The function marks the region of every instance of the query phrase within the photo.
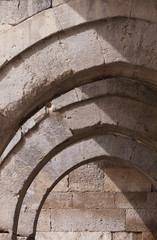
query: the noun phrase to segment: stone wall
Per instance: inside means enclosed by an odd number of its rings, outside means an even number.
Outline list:
[[[82,240],[88,239],[93,240],[119,240],[123,239],[130,240],[153,240],[157,239],[157,233],[154,232],[157,230],[157,193],[155,188],[151,183],[148,178],[138,171],[134,169],[119,165],[112,164],[105,161],[101,161],[97,162],[91,163],[82,166],[73,171],[59,182],[49,195],[42,209],[38,223],[36,239],[39,240],[46,240],[50,239],[57,240],[73,240],[71,239]]]
[[[0,0],[0,134],[0,240],[25,240],[44,239],[91,239],[115,240],[119,239],[140,240],[151,240],[156,238],[157,224],[157,205],[155,183],[157,187],[157,43],[156,39],[157,25],[157,15],[156,0],[59,0]],[[99,160],[106,159],[127,164],[127,166],[111,164],[105,161],[95,163]],[[132,166],[147,175],[154,185],[139,172],[127,167]],[[41,212],[36,236],[36,227],[40,208]],[[51,193],[52,188],[57,182],[58,184]],[[42,204],[50,191],[44,206]],[[67,177],[58,183],[63,176]]]

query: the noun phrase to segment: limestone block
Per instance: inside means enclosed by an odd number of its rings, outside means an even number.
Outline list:
[[[99,109],[97,105],[97,104],[96,100],[93,104],[93,102],[91,102],[87,104],[83,103],[79,106],[75,108],[73,106],[68,108],[68,110],[63,112],[62,115],[67,121],[71,129],[74,131],[87,127],[95,125],[99,123],[100,122],[100,118]]]
[[[128,168],[126,169],[122,168],[124,169],[119,169],[119,171],[116,170],[118,169],[105,169],[104,175],[105,173],[104,182],[104,189],[105,191],[114,192],[121,192],[119,191],[126,192],[141,192],[139,191],[145,192],[149,192],[151,189],[151,183],[146,176],[145,176],[140,172],[134,169]]]
[[[35,239],[38,240],[51,240],[49,239],[58,240],[111,240],[111,233],[107,232],[103,233],[95,232],[52,232],[48,233],[38,232]]]
[[[22,138],[22,134],[21,130],[18,130],[15,135],[7,146],[6,148],[1,156],[2,159],[4,159],[9,153],[16,145],[16,144],[20,143],[19,142]]]
[[[89,209],[87,208],[92,209],[90,208],[97,209],[110,208],[114,208],[114,194],[110,193],[106,193],[90,192],[85,192],[83,193],[73,193],[73,208],[75,208],[84,209],[82,208]]]
[[[4,25],[0,25],[0,35],[4,33],[10,29],[12,28],[12,26],[8,24],[2,24]]]
[[[141,37],[140,27],[136,25],[135,21],[130,20],[124,21],[121,19],[116,19],[116,21],[112,20],[108,22],[106,28],[102,25],[96,25],[97,32],[99,36],[102,48],[102,51],[104,55],[105,61],[105,63],[117,62],[122,61],[124,62],[135,63],[136,61],[137,48],[139,44]]]
[[[91,191],[103,191],[104,188],[103,183],[104,182],[103,175],[103,170],[102,170],[98,167],[96,163],[90,163],[92,164],[87,164],[83,166],[82,166],[77,169],[73,171],[69,174],[69,187],[70,191],[84,191],[82,192]]]
[[[6,233],[7,234],[0,233],[0,240],[10,240],[11,239],[11,235]]]
[[[70,1],[68,0],[53,0],[52,3],[52,7],[54,7],[58,6],[62,4],[64,4]]]
[[[145,193],[135,192],[137,193],[132,192],[128,193],[130,192],[121,193],[119,192],[118,194],[118,191],[115,195],[115,204],[117,208],[146,208],[147,202],[147,197],[146,193]]]
[[[149,231],[156,231],[157,229],[157,213],[156,209],[127,209],[126,212],[126,230],[129,231],[134,231],[139,232],[144,231],[148,232]]]
[[[142,235],[142,240],[156,240],[157,238],[157,233],[155,232],[150,233],[152,232],[143,232]]]
[[[65,193],[51,192],[46,200],[45,204],[44,204],[43,208],[53,208],[51,209],[56,208],[54,209],[60,208],[58,209],[64,208],[62,209],[72,208],[72,193]]]
[[[39,216],[37,227],[37,232],[50,232],[50,210],[48,209],[42,209]]]
[[[0,23],[7,23],[13,25],[17,24],[18,23],[39,12],[50,7],[51,7],[51,0],[45,0],[41,1],[35,0],[16,0],[12,1],[0,1]]]
[[[52,9],[48,9],[50,10],[44,11],[42,12],[29,19],[14,27],[5,33],[0,36],[0,57],[1,55],[0,65],[3,65],[5,62],[10,60],[17,55],[22,51],[23,51],[33,44],[36,43],[41,40],[41,39],[51,35],[51,34],[56,32],[60,30],[60,26],[56,18]],[[13,1],[4,1],[7,2],[15,2]],[[2,2],[1,0],[0,3]],[[10,9],[9,10],[11,13]]]
[[[64,33],[61,38],[61,42],[66,55],[70,65],[72,68],[74,72],[78,72],[83,69],[87,69],[93,66],[97,66],[103,64],[104,62],[103,54],[102,53],[100,44],[97,38],[96,32],[92,29],[87,29],[86,25],[85,27],[82,28],[81,32],[77,32],[79,31],[74,29],[72,34],[67,32]]]
[[[63,179],[58,182],[60,183],[57,183],[57,184],[53,189],[52,191],[55,192],[67,192],[69,189],[69,184],[68,180],[69,178],[67,174]]]
[[[92,1],[92,5],[90,0],[84,0],[86,1],[79,0],[75,0],[77,1],[69,1],[65,4],[63,4],[55,8],[56,15],[57,15],[61,24],[63,28],[63,29],[71,27],[77,25],[93,20],[95,20],[107,17],[109,16],[108,10],[103,0],[100,0]],[[64,1],[58,1],[56,0],[55,3],[56,6],[57,2],[66,2]]]
[[[134,233],[120,232],[116,232],[118,233],[113,233],[113,237],[112,240],[142,240],[142,234],[140,233]]]
[[[156,21],[157,12],[156,5],[156,0],[150,0],[149,2],[146,0],[140,0],[136,1],[133,1],[133,4],[131,10],[130,16],[134,18],[148,19],[146,20],[150,21]]]
[[[157,209],[157,192],[151,192],[147,194],[147,206],[148,208],[152,208]]]
[[[63,232],[70,231],[76,232],[79,231],[90,231],[88,232],[97,231],[124,231],[125,229],[125,211],[117,209],[94,210],[88,209],[66,209],[62,210],[58,209],[52,209],[51,212],[51,231],[59,231]]]

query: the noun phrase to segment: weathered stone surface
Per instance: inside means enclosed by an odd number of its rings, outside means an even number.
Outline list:
[[[72,208],[73,204],[72,203],[72,193],[63,193],[51,192],[48,197],[43,207],[44,208],[50,208],[55,209],[60,208],[58,209],[64,208],[62,209]]]
[[[61,40],[62,45],[65,52],[70,65],[72,68],[74,72],[79,71],[81,71],[82,67],[84,69],[92,68],[93,64],[96,66],[100,65],[104,63],[104,60],[99,41],[97,41],[97,37],[95,32],[94,29],[88,29],[84,26],[84,31],[78,33],[78,31],[77,30],[73,30],[73,35],[65,33],[62,35]],[[72,57],[75,55],[77,58]],[[84,54],[82,56],[82,50]],[[88,40],[88,44],[87,46],[87,42]]]
[[[42,209],[42,211],[41,211],[38,224],[37,229],[38,232],[50,232],[50,227],[51,229],[50,224],[50,210],[48,209]]]
[[[69,174],[69,187],[70,191],[85,191],[83,192],[90,191],[103,191],[104,188],[103,183],[103,170],[102,170],[94,163],[90,164],[88,164],[83,166],[78,169],[77,169]]]
[[[138,209],[142,208],[146,208],[147,204],[147,194],[142,192],[127,192],[123,193],[117,192],[115,195],[115,204],[117,208],[138,208]],[[151,204],[151,201],[150,202]]]
[[[147,177],[141,174],[139,175],[138,171],[134,169],[126,169],[122,168],[124,169],[119,169],[118,173],[116,170],[117,169],[105,169],[104,175],[105,173],[104,184],[104,190],[108,192],[121,192],[119,191],[126,192],[138,192],[140,191],[145,192],[149,192],[151,189],[151,182],[148,181]]]
[[[46,120],[40,119],[37,125],[34,121],[29,126],[23,125],[23,138],[20,142],[13,141],[13,145],[4,152],[0,173],[0,238],[12,238],[6,232],[17,234],[21,236],[29,236],[34,230],[34,222],[38,208],[47,191],[60,179],[73,168],[84,163],[88,160],[105,158],[118,161],[123,160],[138,168],[155,181],[157,181],[157,156],[155,151],[157,144],[156,132],[157,126],[156,101],[156,62],[157,57],[156,34],[156,0],[144,1],[123,0],[99,1],[81,0],[69,1],[65,0],[45,1],[30,0],[2,1],[0,3],[0,22],[5,24],[0,27],[0,64],[1,68],[0,79],[0,151],[4,149],[13,135],[31,115],[46,104]],[[138,231],[140,236],[140,231],[157,231],[156,199],[151,184],[133,169],[131,175],[128,169],[120,170],[117,174],[112,170],[108,168],[108,174],[104,173],[104,168],[99,166],[91,170],[88,164],[89,171],[83,168],[78,172],[73,173],[55,190],[53,204],[61,209],[52,209],[52,227],[62,231],[85,230],[94,231],[102,231],[90,238],[104,238],[103,231]],[[88,90],[85,86],[74,90],[71,94],[65,96],[66,100],[62,107],[69,103],[69,107],[54,113],[55,107],[46,103],[55,97],[82,84],[98,80],[106,76],[111,79],[115,77],[117,84],[110,85],[106,84]],[[50,231],[50,209],[42,210],[38,231]],[[121,87],[117,77],[129,77],[130,85],[129,89],[123,82]],[[137,234],[121,233],[115,237],[136,238]],[[145,192],[141,201],[139,195],[140,191],[147,192],[147,209],[145,203]],[[156,238],[154,234],[142,234],[142,238]],[[90,98],[96,98],[100,96],[95,90],[106,96],[98,101]],[[37,14],[17,26],[11,26],[37,13]],[[55,154],[58,150],[60,153],[47,163],[52,153]],[[87,238],[87,235],[80,235],[76,234],[76,238]],[[105,206],[102,204],[102,194],[106,200]],[[104,134],[102,133],[111,132],[100,137],[92,135]],[[116,203],[119,209],[115,209],[114,200],[114,194]],[[51,3],[53,8],[38,13],[44,9],[51,7]],[[68,148],[62,149],[69,144],[73,146]],[[72,99],[76,102],[83,101],[77,104],[73,104]],[[113,239],[113,234],[108,234],[109,238]],[[145,87],[140,82],[146,82]],[[53,221],[59,218],[61,222]],[[152,91],[145,91],[150,87]],[[141,86],[136,88],[135,83]],[[90,198],[87,203],[87,194]],[[74,223],[74,228],[71,223],[72,219]],[[75,203],[75,209],[71,209]],[[6,156],[11,149],[10,155]],[[18,211],[20,215],[18,222]],[[1,31],[6,31],[3,35]]]
[[[7,234],[1,234],[0,232],[0,240],[10,240],[11,239],[11,235],[6,233]]]
[[[6,24],[15,25],[33,15],[50,7],[51,7],[51,0],[44,0],[39,2],[38,0],[16,0],[12,1],[0,1],[0,24]]]
[[[112,193],[107,193],[89,192],[85,192],[83,193],[73,193],[73,208],[86,209],[92,209],[90,208],[97,209],[109,208],[113,208],[115,207],[114,202],[114,194]]]
[[[113,237],[112,240],[142,240],[142,234],[140,233],[134,233],[120,232],[116,232],[118,233],[113,233]]]
[[[51,231],[62,231],[60,232],[73,231],[75,232],[80,231],[124,231],[125,229],[125,211],[117,209],[93,210],[89,210],[85,209],[81,210],[76,209],[66,210],[53,209],[52,211],[51,209]]]
[[[152,232],[153,233],[147,232],[143,232],[142,235],[142,240],[156,240],[157,236],[157,234],[155,231],[154,233]]]
[[[67,192],[69,189],[69,179],[68,175],[66,176],[60,181],[59,180],[59,184],[58,182],[57,185],[53,188],[53,192]]]
[[[75,108],[73,106],[63,112],[62,115],[63,118],[67,119],[68,123],[69,124],[71,129],[74,131],[90,126],[96,125],[100,122],[100,118],[99,109],[96,102],[94,103],[93,102],[86,104],[82,104],[79,106]],[[81,122],[80,120],[81,118]]]
[[[147,194],[147,207],[153,209],[151,208],[156,209],[157,209],[157,192],[151,192]]]
[[[156,231],[157,227],[157,213],[156,209],[129,209],[127,210],[126,211],[126,230],[129,231],[134,231],[139,232],[146,231],[144,232],[152,231]]]
[[[107,232],[106,233],[92,232],[78,232],[80,233],[72,232],[56,232],[46,233],[42,233],[38,232],[36,236],[36,240],[51,240],[49,239],[58,240],[66,240],[64,239],[73,240],[111,240],[111,233]]]

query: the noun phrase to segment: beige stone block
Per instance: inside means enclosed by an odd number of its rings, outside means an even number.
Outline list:
[[[104,181],[103,176],[103,170],[100,169],[98,165],[98,163],[91,163],[80,167],[69,174],[69,187],[70,191],[84,191],[82,192],[91,191],[103,191],[104,188],[103,183]]]
[[[142,240],[142,234],[140,233],[134,233],[120,232],[116,232],[118,233],[113,233],[113,237],[112,240]]]
[[[50,232],[50,210],[48,209],[42,209],[39,216],[37,227],[37,232]]]
[[[146,208],[147,202],[146,197],[147,199],[147,197],[146,193],[135,192],[137,193],[132,192],[128,193],[128,192],[123,193],[117,192],[115,195],[115,206],[118,208]]]
[[[1,52],[0,66],[1,65],[3,65],[8,59],[8,61],[32,45],[44,38],[47,37],[61,29],[56,17],[55,16],[53,9],[48,9],[48,10],[41,12],[38,14],[16,26],[0,36],[0,47],[4,46]],[[7,46],[7,49],[4,48]]]
[[[114,194],[110,193],[90,192],[86,192],[82,193],[73,193],[73,208],[77,208],[81,209],[85,208],[88,209],[86,208],[92,209],[90,208],[97,209],[109,208],[113,208],[115,207],[114,202]]]
[[[105,174],[104,179],[104,189],[105,191],[114,192],[149,192],[151,189],[151,183],[149,179],[136,169],[129,168],[123,169],[125,168],[121,169],[105,169],[104,174]]]
[[[145,231],[145,232],[152,231],[156,231],[157,229],[157,210],[155,209],[129,209],[127,210],[126,211],[126,230],[129,231],[134,231],[138,232]]]
[[[74,72],[78,72],[82,70],[82,69],[86,69],[90,68],[94,66],[98,66],[104,63],[104,58],[101,50],[101,46],[98,40],[97,39],[97,35],[94,29],[89,29],[88,30],[86,26],[82,28],[80,32],[79,33],[77,29],[73,31],[72,35],[68,33],[65,32],[62,37],[61,41],[63,48],[65,52],[70,65],[72,68]]]
[[[15,1],[0,1],[0,23],[5,24],[3,23],[8,23],[12,25],[18,24],[19,22],[23,21],[28,18],[50,7],[51,7],[51,0],[44,0],[39,3],[39,1],[37,0],[30,0],[24,1],[26,0],[20,0],[20,2],[17,0],[13,0]]]
[[[75,108],[72,106],[67,109],[69,110],[64,111],[62,114],[62,115],[67,121],[70,127],[73,131],[98,124],[100,121],[99,109],[97,105],[97,104],[96,100],[95,102],[83,103],[82,101],[81,105],[75,107]]]
[[[51,231],[55,231],[67,232],[71,231],[75,232],[90,231],[88,232],[95,231],[99,232],[104,231],[124,231],[125,229],[125,212],[124,210],[114,209],[97,210],[81,209],[67,209],[61,210],[51,209]]]
[[[57,183],[57,184],[53,189],[52,191],[55,192],[67,192],[69,190],[69,186],[68,179],[69,178],[68,175],[66,176],[61,180]]]
[[[157,233],[155,232],[150,233],[152,232],[143,232],[142,235],[142,240],[156,240],[157,238]]]
[[[49,239],[58,240],[111,240],[111,233],[107,232],[104,233],[100,232],[101,233],[97,232],[56,232],[44,233],[39,232],[36,236],[36,240],[51,240]]]
[[[146,19],[149,21],[154,21],[152,22],[156,21],[156,1],[154,0],[149,1],[149,2],[146,0],[139,0],[137,1],[133,1],[131,12],[131,17],[135,18]]]
[[[0,240],[11,240],[11,235],[6,233],[6,234],[1,233],[3,234],[1,234],[0,232]]]
[[[63,193],[51,192],[45,202],[43,208],[56,208],[54,209],[60,208],[58,209],[64,208],[64,209],[68,208],[72,208],[72,193]]]
[[[147,206],[148,208],[152,208],[157,209],[157,192],[151,192],[147,194]]]

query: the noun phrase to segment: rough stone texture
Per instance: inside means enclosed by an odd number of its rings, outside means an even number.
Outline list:
[[[129,233],[123,232],[119,232],[117,233],[113,233],[113,237],[112,240],[142,240],[142,234],[140,233]]]
[[[51,240],[49,239],[58,240],[66,240],[64,239],[73,240],[111,240],[111,233],[106,233],[90,232],[91,233],[83,232],[78,232],[80,233],[72,232],[58,232],[52,233],[54,232],[48,233],[39,233],[41,232],[37,233],[36,240]]]
[[[69,179],[68,175],[66,176],[53,188],[53,192],[67,192],[69,188]]]
[[[147,207],[151,209],[154,208],[152,209],[157,209],[157,192],[150,192],[152,193],[148,193],[147,196]]]
[[[51,227],[50,226],[50,210],[48,209],[43,209],[40,214],[40,217],[38,226],[37,231],[41,230],[39,231],[43,232],[42,231],[46,232],[50,232]]]
[[[3,1],[4,0],[0,1],[0,24],[8,24],[13,25],[13,26],[39,12],[50,7],[51,7],[51,0],[44,0],[40,1],[36,0],[25,0]]]
[[[73,171],[67,176],[68,180],[68,188],[66,185],[66,193],[64,190],[59,192],[53,191],[50,193],[43,207],[46,209],[51,209],[51,233],[47,231],[47,225],[43,233],[38,224],[38,231],[36,239],[49,239],[51,236],[54,239],[66,239],[66,237],[76,239],[92,239],[93,237],[97,240],[102,236],[106,239],[121,240],[121,239],[132,240],[155,240],[156,233],[145,232],[149,230],[154,232],[157,225],[156,220],[156,209],[154,203],[156,192],[150,192],[152,188],[148,189],[143,186],[152,183],[142,174],[135,169],[127,168],[115,168],[115,166],[106,168],[107,161],[102,160],[94,163],[89,163]],[[105,189],[98,190],[97,184],[93,187],[94,182],[96,183],[99,178],[99,171],[105,173],[101,175],[102,180],[106,177],[106,173],[110,172],[109,178],[122,173],[122,169],[124,180],[128,175],[130,176],[127,182],[131,184],[126,186],[126,182],[121,182],[121,177],[116,179],[116,184],[120,186],[119,191],[105,192]],[[137,183],[136,175],[142,180],[144,177],[143,185]],[[128,186],[138,184],[138,189],[130,189]],[[84,180],[89,184],[84,184],[84,190],[82,183],[83,176],[82,171],[84,171]],[[71,188],[72,184],[75,179],[75,188]],[[93,234],[93,229],[98,232]],[[61,182],[65,183],[65,177]],[[42,221],[39,219],[40,226]],[[125,192],[122,192],[124,188],[125,186]],[[151,203],[153,209],[150,209]],[[106,231],[111,231],[110,233],[106,233]],[[93,176],[95,181],[92,181]],[[70,176],[76,176],[74,178]],[[88,231],[85,234],[84,231]]]
[[[137,209],[142,208],[146,208],[147,204],[147,194],[144,192],[128,192],[122,193],[120,192],[115,194],[115,204],[117,208],[139,208]],[[152,203],[151,199],[149,202],[150,203]]]
[[[57,0],[53,1],[21,0],[6,1],[0,0],[0,137],[0,153],[8,146],[0,160],[0,238],[14,239],[10,234],[18,235],[22,240],[35,233],[35,220],[42,200],[51,189],[51,186],[68,173],[68,177],[61,182],[49,196],[41,212],[38,227],[38,231],[48,232],[46,238],[50,236],[50,228],[59,231],[78,231],[73,238],[87,238],[88,232],[78,235],[79,231],[93,231],[93,227],[99,232],[90,238],[131,238],[135,239],[140,236],[147,239],[156,238],[155,234],[148,233],[157,229],[157,223],[155,187],[137,171],[126,168],[112,168],[112,163],[105,171],[102,165],[89,165],[69,174],[70,169],[90,161],[105,158],[112,161],[129,163],[143,171],[152,180],[157,183],[157,115],[156,111],[157,101],[156,93],[157,79],[157,44],[156,40],[157,22],[156,0],[123,0],[119,1],[111,0],[94,0],[91,5],[91,0]],[[31,116],[42,107],[46,108],[44,116],[36,122]],[[64,93],[58,105],[59,112],[49,101]],[[103,78],[105,82],[86,86],[80,86]],[[21,127],[19,138],[13,139],[10,145],[7,144]],[[106,235],[103,231],[114,231]],[[116,235],[115,231],[124,231]],[[135,231],[140,234],[134,234],[129,231]],[[55,238],[62,233],[56,233]],[[73,226],[69,220],[73,220]],[[114,171],[119,169],[118,174]]]
[[[127,209],[126,212],[126,230],[129,231],[141,232],[144,231],[156,231],[157,227],[157,210],[155,209]]]
[[[143,232],[142,235],[142,240],[156,240],[157,238],[157,233],[153,232],[155,233],[151,232],[153,233],[147,232]]]
[[[74,193],[73,196],[73,208],[90,209],[97,209],[110,208],[114,208],[114,194],[112,193],[104,193],[90,192],[87,192],[83,193]]]
[[[103,191],[104,187],[103,182],[104,181],[103,176],[103,170],[102,170],[97,166],[98,165],[94,163],[91,165],[92,164],[85,165],[74,171],[70,173],[69,178],[69,185],[70,191],[91,191]],[[93,169],[94,167],[95,171],[93,171]]]
[[[104,186],[104,190],[107,192],[121,192],[119,191],[126,192],[140,192],[138,191],[149,192],[151,189],[151,184],[148,180],[144,175],[140,175],[135,169],[119,169],[118,173],[116,169],[108,169],[105,171]]]
[[[11,235],[9,234],[1,234],[0,232],[0,240],[10,240],[11,239]]]
[[[50,208],[55,209],[53,208],[57,209],[56,208],[62,209],[63,207],[63,209],[72,208],[72,193],[61,193],[51,192],[49,196],[49,197],[44,205],[44,208]]]
[[[51,212],[51,231],[75,231],[73,232],[82,231],[88,231],[90,232],[94,230],[95,231],[124,231],[125,229],[125,212],[124,210],[116,209],[95,210],[89,209],[91,210],[84,209],[80,210],[74,209],[69,210],[63,209],[65,210],[60,210],[52,209]]]

